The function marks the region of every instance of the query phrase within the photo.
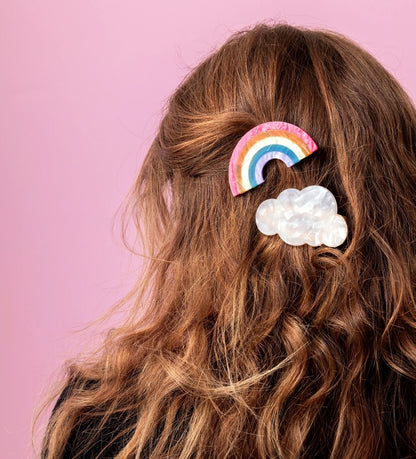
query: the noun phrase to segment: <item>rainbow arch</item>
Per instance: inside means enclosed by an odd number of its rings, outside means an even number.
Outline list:
[[[281,159],[289,168],[311,154],[319,148],[312,138],[298,126],[286,122],[276,121],[261,124],[256,126],[249,131],[240,139],[235,148],[230,159],[228,176],[231,190],[234,196],[241,194],[255,187],[264,182],[263,174],[262,172],[265,165],[270,159]]]

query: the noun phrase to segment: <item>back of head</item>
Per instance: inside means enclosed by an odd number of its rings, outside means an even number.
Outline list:
[[[140,289],[129,321],[111,334],[103,358],[87,370],[103,382],[91,395],[95,401],[113,399],[113,406],[136,409],[140,416],[121,458],[150,445],[157,426],[161,426],[159,442],[153,441],[153,457],[260,457],[392,458],[416,455],[416,303],[413,294],[416,283],[416,111],[409,98],[391,74],[367,52],[346,37],[327,30],[314,30],[282,24],[260,24],[236,33],[192,71],[173,94],[133,190],[129,209],[136,217],[151,259],[145,276],[146,294]],[[290,246],[277,237],[266,236],[257,230],[254,218],[259,203],[289,187],[300,189],[309,185],[323,185],[333,193],[350,229],[346,241],[339,247]],[[228,166],[235,144],[250,128],[269,121],[283,121],[297,125],[310,134],[320,149],[290,169],[281,160],[267,162],[264,171],[265,183],[235,198],[228,184]],[[137,319],[140,304],[147,310]],[[79,364],[78,375],[87,374]],[[85,393],[77,402],[85,403]]]

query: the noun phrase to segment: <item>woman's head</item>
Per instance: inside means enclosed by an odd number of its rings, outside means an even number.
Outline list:
[[[209,56],[189,74],[170,99],[158,133],[146,159],[135,190],[138,208],[148,205],[147,241],[154,239],[156,246],[163,241],[172,247],[172,257],[197,258],[212,270],[224,264],[236,266],[243,257],[257,255],[259,250],[272,251],[271,259],[286,253],[289,257],[303,253],[303,258],[317,261],[317,253],[330,253],[338,258],[344,253],[347,259],[365,249],[374,229],[388,232],[395,241],[403,241],[403,226],[412,226],[413,200],[409,192],[414,185],[415,167],[413,151],[416,137],[415,110],[407,95],[389,73],[369,54],[357,45],[334,32],[305,29],[282,24],[272,26],[262,24],[234,34],[220,49]],[[337,250],[286,247],[279,238],[262,237],[254,225],[254,217],[258,204],[264,199],[277,196],[283,189],[290,187],[302,188],[313,184],[323,184],[337,197],[340,213],[347,217],[351,230],[349,237],[344,246]],[[320,150],[292,168],[287,168],[282,161],[270,161],[265,168],[266,182],[259,187],[237,198],[232,197],[227,179],[228,164],[234,147],[243,134],[255,125],[274,120],[285,121],[299,126],[311,135]],[[146,189],[145,197],[138,191],[139,187]],[[399,207],[397,199],[405,200]]]
[[[166,449],[176,425],[173,420],[182,409],[187,426],[170,451],[186,451],[185,457],[307,457],[317,454],[329,457],[362,458],[387,457],[397,451],[416,453],[416,304],[413,293],[416,282],[416,111],[408,96],[393,77],[371,55],[350,40],[334,32],[296,27],[285,24],[260,24],[234,34],[185,78],[171,98],[126,207],[129,216],[134,215],[150,258],[142,287],[135,292],[135,306],[127,323],[111,333],[105,346],[107,396],[121,390],[120,376],[111,384],[110,372],[129,375],[129,389],[141,414],[130,448],[146,444],[159,420],[165,419],[165,434],[157,447],[158,458]],[[348,221],[349,235],[339,248],[286,245],[278,236],[264,236],[255,225],[255,213],[259,203],[289,187],[301,189],[310,185],[323,185],[335,195],[339,212]],[[235,198],[228,184],[228,166],[235,144],[252,126],[271,121],[284,121],[302,127],[315,141],[320,149],[290,169],[280,160],[266,163],[263,184]],[[137,319],[138,307],[145,306],[142,318]],[[104,367],[97,364],[97,379]]]

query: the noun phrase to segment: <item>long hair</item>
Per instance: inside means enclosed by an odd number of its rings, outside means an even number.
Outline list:
[[[105,421],[116,415],[120,421],[120,433],[126,439],[116,458],[140,457],[163,458],[339,458],[348,459],[416,457],[416,143],[416,110],[402,87],[376,59],[350,39],[329,30],[297,27],[282,23],[259,23],[232,34],[225,43],[190,71],[168,101],[156,135],[148,151],[124,209],[123,221],[133,221],[147,260],[141,277],[126,298],[131,304],[124,322],[108,332],[98,354],[82,361],[71,361],[59,390],[69,385],[72,390],[50,419],[42,444],[43,457],[61,458],[69,434],[86,419],[98,421],[89,432],[88,442],[95,442]],[[300,188],[311,185],[323,185],[333,193],[349,228],[347,240],[337,248],[287,245],[277,236],[264,236],[255,226],[255,212],[260,203],[289,187]],[[315,141],[320,149],[290,169],[280,160],[267,162],[264,171],[265,183],[235,198],[228,184],[228,167],[231,154],[239,139],[251,128],[267,121],[285,121],[303,128]],[[80,442],[79,454],[79,458],[86,444]],[[128,225],[123,222],[123,240]]]

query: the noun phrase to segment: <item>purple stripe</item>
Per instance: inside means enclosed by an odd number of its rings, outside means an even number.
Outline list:
[[[255,178],[257,183],[259,184],[264,182],[262,171],[265,165],[269,160],[274,159],[281,159],[285,163],[287,167],[291,167],[294,163],[285,153],[273,151],[263,155],[257,162],[255,166]]]

